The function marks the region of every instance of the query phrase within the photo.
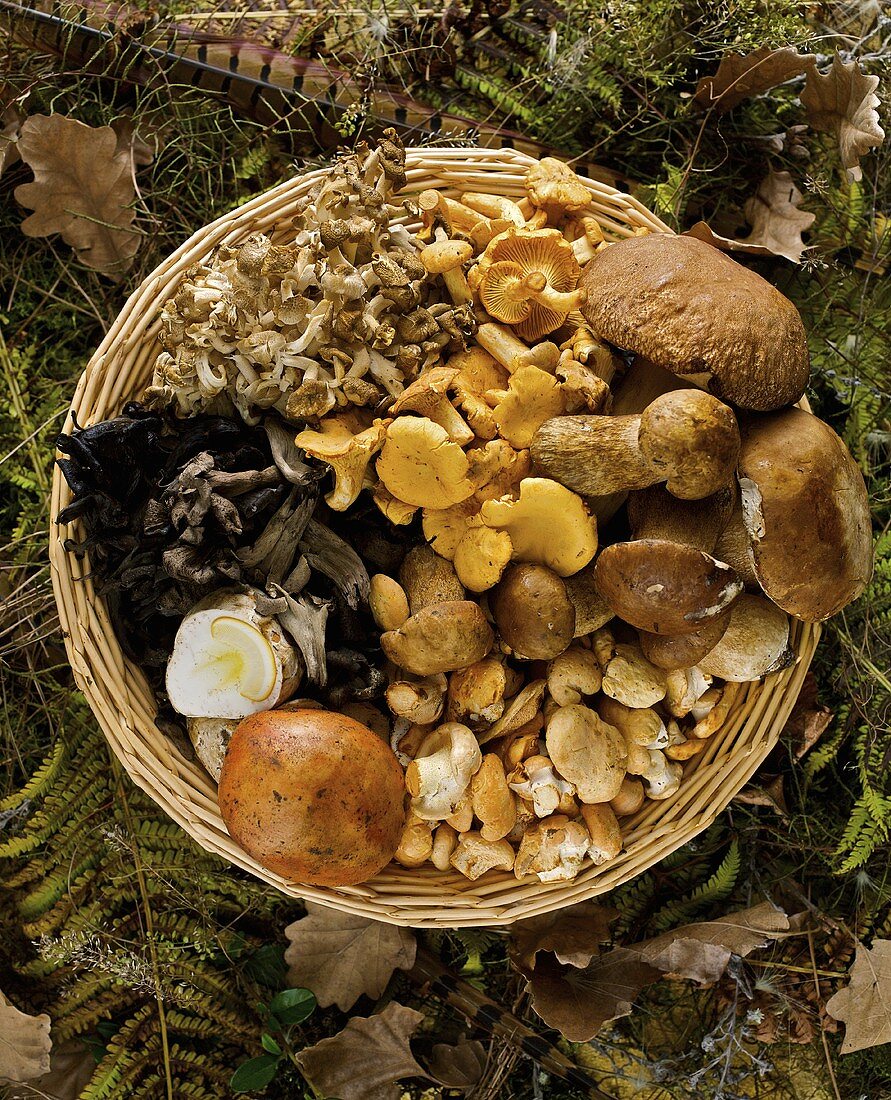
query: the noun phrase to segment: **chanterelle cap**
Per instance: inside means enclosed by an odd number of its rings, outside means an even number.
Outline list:
[[[751,410],[772,410],[799,400],[809,377],[809,357],[803,324],[795,306],[770,283],[710,245],[690,237],[665,234],[650,234],[614,243],[598,252],[584,270],[580,285],[587,293],[581,309],[594,333],[625,350],[636,352],[675,374],[683,376],[723,400]]]
[[[861,471],[838,435],[818,418],[796,407],[760,417],[750,417],[742,426],[742,446],[739,463],[739,478],[744,522],[749,538],[756,576],[766,595],[784,610],[805,621],[820,621],[838,612],[861,594],[870,579],[873,560],[869,500]]]

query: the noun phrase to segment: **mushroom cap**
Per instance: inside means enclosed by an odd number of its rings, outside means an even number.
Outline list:
[[[510,378],[507,391],[501,391],[500,399],[494,407],[493,414],[500,436],[513,447],[521,449],[529,447],[536,431],[545,421],[561,415],[565,410],[565,401],[559,381],[553,375],[534,366],[525,366],[517,369]]]
[[[407,504],[443,509],[464,500],[474,492],[474,486],[467,480],[468,460],[460,446],[450,440],[446,430],[429,419],[421,417],[402,416],[396,418],[387,430],[386,439],[376,465],[377,473],[386,488],[393,496]]]
[[[604,549],[597,560],[594,573],[596,588],[618,617],[639,629],[658,634],[684,634],[696,631],[725,613],[743,591],[743,584],[731,567],[694,548],[658,539],[642,539],[630,542],[616,543]]]
[[[479,604],[469,601],[443,601],[427,605],[407,619],[398,630],[386,632],[381,635],[380,643],[385,655],[397,665],[418,676],[426,676],[465,668],[482,659],[489,651],[494,641],[494,635]]]
[[[383,868],[392,857],[400,841],[404,819],[403,771],[391,749],[371,730],[344,715],[322,710],[266,711],[243,720],[232,735],[220,775],[219,802],[223,819],[232,838],[263,866],[290,879],[307,884],[341,886],[363,882]]]
[[[659,668],[667,670],[686,669],[694,666],[718,644],[730,621],[730,613],[713,620],[694,632],[681,635],[660,635],[640,630],[639,638],[641,649],[649,662]]]
[[[442,274],[457,267],[470,260],[473,254],[473,246],[468,242],[457,240],[441,240],[433,243],[424,248],[420,255],[420,259],[429,274]]]
[[[641,452],[653,470],[660,472],[670,493],[682,499],[697,499],[717,493],[730,482],[739,456],[740,437],[735,415],[727,405],[702,390],[673,390],[661,395],[648,405],[641,415],[639,437]]]
[[[556,158],[545,157],[528,169],[524,184],[527,196],[535,206],[545,210],[549,218],[555,220],[566,214],[578,212],[590,204],[593,198],[592,194],[578,175],[564,162]]]
[[[551,760],[561,776],[575,785],[580,801],[587,803],[605,802],[617,796],[626,772],[627,750],[625,740],[619,730],[601,719],[595,711],[585,706],[577,704],[558,708],[547,723],[546,741]]]
[[[699,663],[699,669],[703,672],[731,682],[744,682],[756,680],[767,673],[787,666],[793,658],[789,645],[789,620],[787,614],[773,603],[760,596],[744,594],[734,605],[730,613],[728,626],[719,642]]]
[[[550,660],[565,650],[572,640],[575,626],[575,613],[562,579],[552,570],[538,564],[518,564],[510,567],[490,597],[490,608],[502,639],[518,658],[532,660]]]
[[[615,242],[600,251],[586,267],[581,284],[588,293],[581,310],[594,332],[618,347],[638,353],[674,373],[689,377],[722,399],[747,409],[772,410],[800,399],[809,377],[809,359],[805,331],[797,308],[771,284],[715,248],[692,237],[650,234]]]
[[[863,592],[872,574],[873,555],[869,500],[861,471],[839,436],[817,417],[795,407],[762,417],[752,417],[743,425],[743,443],[738,467],[745,525],[750,537],[756,577],[767,596],[785,610],[803,621],[816,622],[835,614]]]

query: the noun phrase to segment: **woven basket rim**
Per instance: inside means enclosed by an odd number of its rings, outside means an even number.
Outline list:
[[[476,882],[430,868],[406,869],[393,864],[365,884],[338,889],[292,884],[258,865],[232,841],[222,824],[211,777],[154,726],[154,699],[140,670],[123,656],[102,602],[88,577],[89,562],[66,552],[63,545],[74,527],[53,522],[71,496],[57,465],[52,484],[50,555],[53,588],[71,669],[112,749],[132,779],[201,846],[286,894],[388,923],[418,927],[504,925],[594,897],[638,875],[709,826],[773,748],[798,695],[820,635],[820,626],[793,621],[791,642],[797,657],[795,665],[742,688],[725,724],[687,768],[679,793],[671,799],[646,804],[640,812],[622,820],[625,845],[621,856],[600,868],[587,867],[573,882],[556,884],[517,881],[511,873],[491,872]],[[328,170],[320,169],[290,178],[196,231],[155,269],[129,297],[78,382],[63,431],[71,431],[75,414],[81,427],[118,413],[125,400],[140,393],[154,357],[158,308],[184,271],[220,244],[232,242],[258,229],[274,234],[291,204]],[[425,147],[407,150],[407,192],[430,186],[453,192],[474,189],[521,196],[523,176],[535,159],[517,150]],[[590,213],[611,237],[631,236],[640,227],[669,234],[673,231],[631,195],[595,180],[584,180],[591,193]]]

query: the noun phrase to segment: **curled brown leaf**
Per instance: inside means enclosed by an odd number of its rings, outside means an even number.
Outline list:
[[[878,107],[880,101],[875,93],[879,83],[879,76],[865,74],[856,61],[844,62],[837,53],[829,73],[821,74],[815,68],[810,72],[800,99],[807,111],[808,122],[816,130],[837,134],[842,163],[855,182],[863,177],[858,160],[871,149],[880,145],[884,139],[884,131],[879,123]]]
[[[772,49],[763,47],[747,55],[732,53],[725,55],[714,75],[702,78],[698,83],[692,101],[702,108],[713,108],[720,112],[728,111],[747,98],[764,92],[814,67],[814,58],[800,54],[793,48]]]

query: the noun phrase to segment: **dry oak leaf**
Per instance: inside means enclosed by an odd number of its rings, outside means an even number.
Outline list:
[[[424,1020],[423,1014],[392,1001],[383,1012],[366,1018],[353,1017],[344,1029],[337,1034],[299,1052],[296,1059],[304,1076],[318,1095],[346,1100],[399,1100],[402,1091],[394,1082],[406,1077],[420,1077],[430,1080],[429,1076],[415,1060],[409,1046],[409,1039]]]
[[[289,968],[287,977],[291,986],[311,989],[321,1007],[335,1005],[343,1011],[348,1011],[362,994],[375,998],[381,995],[395,969],[410,969],[415,963],[416,939],[410,930],[366,919],[307,902],[307,915],[285,928],[285,935],[291,942],[285,953],[285,960]]]
[[[840,1053],[845,1054],[891,1042],[891,940],[876,939],[870,949],[859,944],[849,976],[849,984],[830,998],[825,1007],[829,1015],[845,1024],[846,1030]]]
[[[722,236],[711,229],[707,222],[701,220],[685,231],[682,235],[694,237],[719,249],[726,252],[740,252],[750,254],[771,256],[775,254],[771,248],[762,244],[753,244],[746,240],[739,240]]]
[[[549,954],[537,960],[529,986],[535,1010],[548,1025],[557,1028],[569,1041],[582,1042],[591,1039],[604,1024],[631,1012],[634,1000],[643,989],[662,977],[691,979],[702,983],[716,981],[725,971],[732,954],[745,956],[789,928],[788,916],[769,902],[715,920],[684,926],[629,947],[619,947],[600,955],[582,969],[561,965]]]
[[[0,990],[0,1079],[23,1083],[50,1071],[50,1053],[52,1045],[50,1037],[50,1017],[45,1014],[32,1016],[17,1009]]]
[[[579,968],[584,967],[601,951],[600,945],[610,939],[609,924],[619,916],[619,911],[589,901],[517,922],[510,929],[510,953],[513,964],[528,977],[535,967],[538,951],[552,951],[559,962]]]
[[[131,264],[140,244],[140,235],[131,228],[135,213],[132,206],[135,196],[129,152],[117,151],[117,136],[110,126],[94,128],[58,114],[30,116],[22,125],[18,145],[19,154],[34,172],[35,181],[18,186],[15,191],[17,201],[34,211],[21,225],[27,236],[42,237],[59,233],[85,265],[118,280]]]
[[[784,777],[779,775],[760,786],[747,787],[736,794],[733,798],[734,803],[766,807],[772,810],[782,818],[788,818],[789,812],[785,797],[784,784]]]
[[[430,1074],[443,1085],[450,1089],[470,1090],[481,1080],[487,1064],[487,1057],[485,1048],[481,1042],[461,1036],[456,1045],[442,1044],[434,1044],[428,1063]]]
[[[59,1046],[52,1046],[49,1072],[32,1079],[20,1086],[11,1085],[4,1094],[6,1100],[78,1100],[97,1069],[97,1063],[90,1048],[80,1039],[71,1039]]]
[[[763,47],[747,55],[728,53],[721,61],[715,74],[701,79],[698,83],[692,101],[703,108],[713,108],[720,112],[728,111],[750,96],[758,95],[814,67],[814,59],[790,47],[773,50],[767,47]]]
[[[853,181],[863,178],[858,159],[883,142],[885,136],[876,109],[880,101],[875,91],[879,83],[879,76],[864,74],[855,60],[845,63],[837,53],[828,74],[821,74],[815,69],[810,72],[800,99],[807,112],[808,121],[814,129],[837,134],[842,162]]]
[[[764,245],[773,253],[799,264],[805,247],[801,234],[809,229],[815,219],[815,215],[797,209],[803,197],[793,182],[789,172],[770,172],[761,183],[756,194],[745,203],[744,210],[746,218],[753,228],[745,243]]]

